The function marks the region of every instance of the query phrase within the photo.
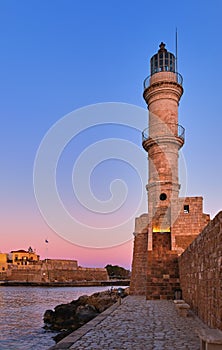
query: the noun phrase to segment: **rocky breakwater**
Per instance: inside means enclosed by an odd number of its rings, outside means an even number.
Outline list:
[[[70,303],[58,305],[52,310],[46,310],[43,317],[45,325],[44,328],[48,330],[59,331],[59,333],[53,338],[57,342],[92,319],[112,305],[117,302],[121,293],[121,297],[125,297],[128,293],[128,289],[120,289],[116,289],[108,291],[100,292],[95,293],[90,296],[84,295],[75,300],[71,301]]]

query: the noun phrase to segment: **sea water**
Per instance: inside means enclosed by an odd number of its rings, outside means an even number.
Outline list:
[[[0,350],[44,350],[55,344],[54,340],[51,338],[58,333],[50,331],[44,329],[43,314],[48,309],[52,309],[56,306],[63,303],[68,303],[82,295],[90,295],[96,292],[106,290],[110,288],[105,286],[103,287],[32,287],[22,286],[16,287],[0,286]]]

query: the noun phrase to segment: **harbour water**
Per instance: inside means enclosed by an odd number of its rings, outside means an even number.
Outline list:
[[[51,338],[58,333],[44,330],[43,315],[47,309],[53,309],[56,305],[69,302],[85,294],[90,295],[96,292],[109,289],[111,287],[26,287],[14,287],[0,286],[0,350],[44,350],[55,344],[54,340]]]

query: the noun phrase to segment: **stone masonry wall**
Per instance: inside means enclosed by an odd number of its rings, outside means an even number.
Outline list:
[[[134,247],[133,258],[132,271],[130,285],[130,294],[137,295],[145,295],[146,293],[146,285],[147,263],[147,249],[148,237],[147,230],[146,232],[137,234],[134,239]]]
[[[62,268],[58,269],[51,268],[50,263],[48,267],[45,263],[43,265],[29,266],[24,266],[24,268],[19,268],[15,267],[11,269],[8,269],[4,275],[2,274],[3,279],[10,281],[31,282],[61,282],[84,281],[105,281],[109,279],[106,268],[83,268],[79,267],[76,269],[70,270],[72,269],[66,269]]]
[[[148,236],[148,216],[146,213],[135,219],[134,247],[133,254],[132,271],[130,285],[130,294],[137,295],[146,295],[146,284],[147,262]]]
[[[43,265],[47,263],[48,268],[58,270],[62,269],[65,270],[71,270],[76,269],[78,268],[78,264],[77,260],[73,260],[55,259],[46,259],[44,260],[39,262],[39,264]]]
[[[180,287],[179,279],[178,256],[175,252],[169,250],[165,252],[149,251],[148,254],[147,282],[146,299],[150,300],[161,299],[173,300],[176,292]]]
[[[200,235],[199,235],[179,258],[180,283],[185,301],[191,305],[191,307],[196,313],[209,327],[221,329],[222,331],[222,210],[203,230]]]
[[[172,249],[177,251],[178,253],[182,253],[192,242],[199,234],[210,221],[210,216],[203,213],[203,197],[187,197],[185,198],[179,198],[179,203],[178,203],[180,211],[179,215],[173,224],[171,229],[172,239]],[[189,211],[184,210],[188,206]]]
[[[104,268],[79,268],[76,270],[71,271],[69,270],[49,270],[49,279],[52,281],[73,281],[98,281],[109,280],[107,272],[108,271]]]
[[[160,299],[174,299],[175,292],[180,288],[179,279],[178,254],[170,249],[170,232],[164,233],[153,233],[153,251],[148,251],[147,272],[146,298],[151,300]]]

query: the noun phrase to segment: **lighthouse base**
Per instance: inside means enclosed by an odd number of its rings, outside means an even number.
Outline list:
[[[168,299],[166,300],[174,299],[175,294],[180,288],[179,276],[178,255],[175,251],[170,250],[161,248],[165,245],[161,246],[158,246],[162,249],[157,249],[147,252],[147,265],[146,288],[146,299],[152,300],[159,299]],[[166,239],[165,246],[167,245],[168,236],[160,233],[162,240]]]

